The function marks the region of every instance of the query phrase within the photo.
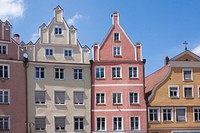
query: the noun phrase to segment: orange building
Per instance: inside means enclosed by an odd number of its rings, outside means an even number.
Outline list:
[[[200,57],[196,55],[187,49],[170,60],[167,56],[165,62],[165,66],[152,74],[146,77],[146,94],[148,101],[148,132],[151,133],[200,133]]]

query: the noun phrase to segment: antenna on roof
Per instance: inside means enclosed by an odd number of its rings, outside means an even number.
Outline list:
[[[185,45],[185,50],[187,50],[187,46],[188,44],[186,40],[183,44]]]

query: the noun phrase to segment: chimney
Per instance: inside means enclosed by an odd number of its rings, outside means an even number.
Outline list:
[[[112,15],[112,24],[114,25],[119,24],[119,13],[118,12],[114,12]]]
[[[164,61],[164,65],[168,65],[169,63],[169,58],[170,57],[166,56]]]
[[[99,46],[96,42],[93,46],[93,61],[98,61],[99,59]]]
[[[18,34],[14,34],[14,37],[13,37],[15,41],[19,44],[20,40],[20,35]]]
[[[136,45],[136,51],[137,55],[136,53],[137,57],[137,61],[141,61],[142,60],[142,56],[141,53],[142,55],[141,49],[141,45],[142,44],[138,43]]]

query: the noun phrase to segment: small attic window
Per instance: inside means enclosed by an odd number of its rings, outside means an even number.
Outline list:
[[[56,27],[55,30],[55,35],[62,35],[62,28],[58,27]]]
[[[8,31],[9,29],[9,27],[5,27],[5,30]]]

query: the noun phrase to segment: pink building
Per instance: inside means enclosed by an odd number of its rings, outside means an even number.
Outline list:
[[[95,44],[93,46],[92,78],[92,133],[107,132],[130,133],[134,132],[147,133],[146,107],[144,95],[144,63],[145,63],[142,59],[142,49],[141,44],[137,43],[135,46],[128,37],[122,28],[119,23],[119,15],[116,11],[112,16],[112,26],[110,30],[105,39],[101,45]]]
[[[24,69],[23,62],[20,58],[20,51],[18,43],[19,35],[15,35],[16,42],[15,40],[11,38],[11,34],[12,26],[8,21],[2,22],[0,19],[0,133],[25,133],[26,131],[25,125],[26,117],[26,102],[25,79],[25,73]]]

